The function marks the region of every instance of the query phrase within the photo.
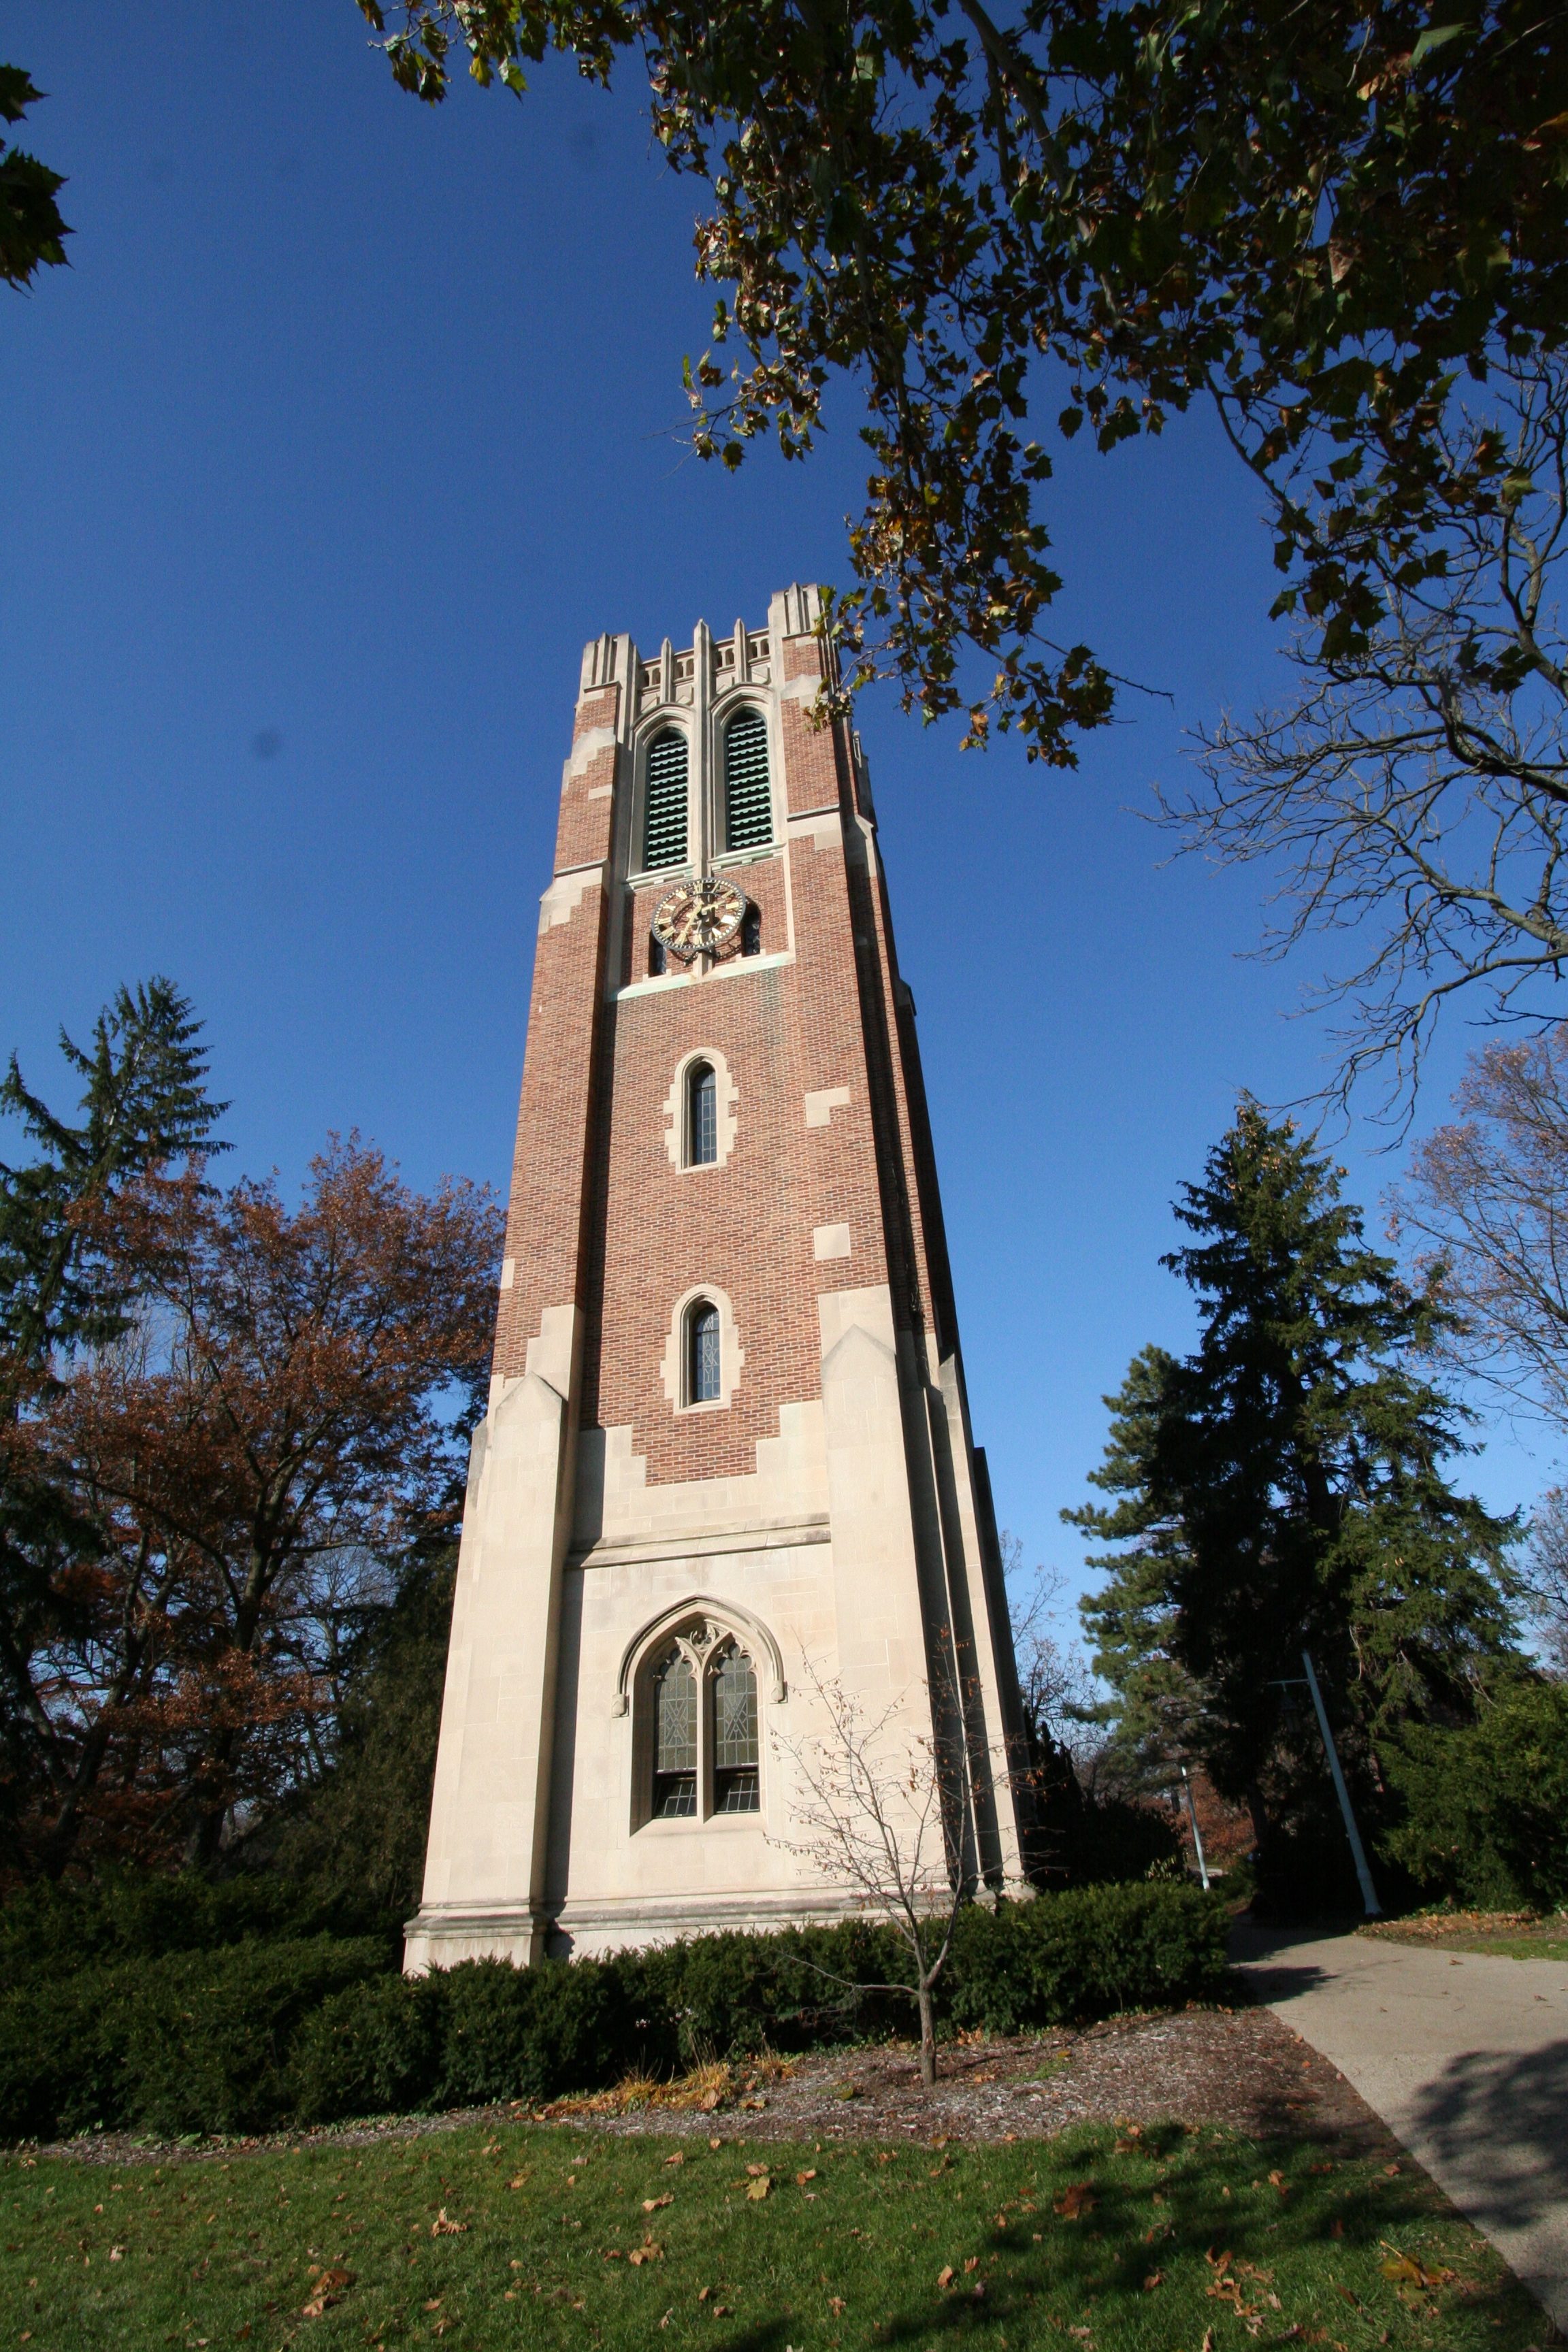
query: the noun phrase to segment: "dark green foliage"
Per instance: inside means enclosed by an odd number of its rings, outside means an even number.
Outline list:
[[[1084,1789],[1066,1751],[1058,1749],[1036,1770],[1037,1826],[1030,1838],[1033,1884],[1049,1890],[1146,1878],[1153,1872],[1183,1865],[1183,1847],[1171,1813],[1146,1801],[1137,1801],[1113,1790]],[[1169,1788],[1169,1778],[1154,1784],[1162,1790]]]
[[[1340,1173],[1286,1123],[1275,1126],[1248,1097],[1176,1213],[1197,1239],[1166,1259],[1198,1295],[1203,1336],[1185,1361],[1146,1350],[1114,1399],[1110,1445],[1094,1482],[1118,1499],[1068,1515],[1080,1528],[1118,1547],[1092,1562],[1111,1571],[1109,1586],[1083,1605],[1100,1671],[1113,1686],[1117,1739],[1145,1780],[1185,1754],[1201,1759],[1221,1793],[1248,1803],[1258,1836],[1260,1889],[1283,1900],[1305,1891],[1290,1846],[1334,1818],[1317,1725],[1299,1691],[1303,1648],[1313,1652],[1359,1811],[1371,1827],[1392,1827],[1376,1748],[1408,1724],[1464,1725],[1488,1676],[1510,1672],[1514,1656],[1504,1557],[1518,1530],[1451,1487],[1439,1465],[1459,1446],[1460,1410],[1419,1372],[1419,1354],[1443,1322],[1435,1290],[1412,1291],[1363,1240],[1360,1213],[1340,1198]]]
[[[101,1531],[84,1507],[73,1469],[38,1444],[40,1415],[57,1387],[61,1359],[123,1332],[132,1306],[129,1279],[101,1239],[102,1213],[122,1189],[174,1159],[220,1150],[211,1133],[225,1107],[207,1098],[200,1024],[173,982],[157,976],[132,991],[123,987],[99,1016],[88,1048],[60,1033],[61,1054],[83,1084],[77,1123],[58,1116],[25,1084],[14,1054],[0,1088],[0,1114],[19,1121],[36,1154],[19,1167],[0,1163],[0,1849],[24,1866],[58,1876],[72,1850],[85,1802],[98,1781],[123,1689],[102,1690],[89,1601],[101,1562]],[[93,1693],[79,1708],[60,1703],[61,1667]],[[130,1647],[146,1648],[145,1625]]]
[[[1550,1909],[1568,1904],[1568,1685],[1552,1680],[1523,1679],[1507,1687],[1471,1726],[1452,1732],[1412,1725],[1384,1759],[1405,1802],[1405,1819],[1391,1842],[1392,1850],[1424,1886],[1469,1907]]]
[[[0,2135],[16,2137],[121,2126],[172,2136],[195,2131],[261,2131],[284,2120],[293,2109],[288,2056],[300,2021],[342,1988],[384,1975],[389,1957],[381,1938],[320,1937],[241,1943],[215,1950],[85,1968],[62,1981],[40,1972],[0,1999]]]
[[[7,1948],[13,1990],[0,2001],[0,2137],[124,2126],[163,2133],[251,2131],[369,2113],[547,2098],[644,2074],[664,2077],[696,2061],[911,2032],[906,1951],[889,1930],[858,1921],[826,1928],[703,1937],[647,1952],[515,1969],[496,1960],[470,1961],[419,1980],[402,1978],[383,1938],[319,1936],[257,1939],[263,1904],[217,1889],[210,1911],[190,1888],[155,1919],[123,1891],[78,1913],[91,1955],[72,1970],[60,1965],[68,1900],[20,1910]],[[1214,1991],[1225,1969],[1226,1915],[1218,1901],[1170,1883],[1084,1888],[963,1913],[940,1995],[951,2021],[1005,2031],[1178,2002]],[[236,1938],[206,1951],[181,1948],[204,1927]],[[43,1929],[30,1951],[26,1926]]]
[[[81,1970],[113,1962],[155,1961],[169,1954],[216,1950],[250,1939],[360,1934],[375,1924],[364,1906],[271,1876],[214,1882],[194,1872],[171,1877],[124,1869],[86,1882],[37,1883],[14,1894],[0,1911],[0,1982],[14,1984],[31,1976],[57,1982]]]
[[[334,1994],[304,2021],[291,2054],[290,2072],[300,2121],[309,2125],[341,2116],[416,2111],[430,2104],[440,2075],[444,1979],[437,1975],[415,1980],[389,1973]]]
[[[121,1277],[95,1251],[91,1211],[117,1188],[176,1158],[226,1149],[212,1139],[212,1129],[226,1107],[207,1097],[205,1053],[190,1003],[167,978],[156,976],[133,991],[122,986],[98,1017],[89,1047],[79,1047],[62,1029],[59,1048],[69,1067],[84,1081],[79,1125],[57,1116],[24,1082],[14,1053],[0,1089],[0,1110],[19,1120],[41,1155],[22,1167],[0,1166],[0,1346],[19,1363],[37,1360],[53,1349],[111,1339],[123,1329],[126,1297]]]
[[[689,2063],[911,2032],[915,2020],[905,1948],[887,1930],[861,1921],[828,1928],[704,1937],[647,1952],[517,1971],[500,1962],[466,1963],[421,1983],[392,1979],[346,1991],[306,2024],[295,2050],[294,2074],[302,2117],[312,2121],[404,2105],[443,2107],[597,2088],[635,2072],[664,2075]],[[964,1913],[940,1992],[952,2022],[1006,2032],[1213,1995],[1225,1973],[1228,1917],[1222,1904],[1184,1885],[1145,1885],[1087,1888]]]
[[[399,1927],[417,1906],[423,1872],[450,1624],[457,1549],[445,1545],[412,1554],[401,1566],[396,1596],[387,1614],[367,1625],[344,1664],[345,1698],[337,1717],[334,1761],[321,1783],[303,1791],[264,1843],[269,1866],[331,1892],[336,1899],[367,1905],[391,1927]]]
[[[54,199],[65,179],[20,149],[0,143],[0,278],[18,288],[26,286],[40,266],[65,266],[64,238],[72,233],[62,218]],[[25,70],[11,65],[0,65],[0,119],[14,124],[44,95],[36,89]]]
[[[1190,1886],[1107,1885],[1076,1889],[1026,1904],[1001,1903],[993,1912],[975,1905],[961,1915],[952,1959],[948,2010],[954,2023],[1005,2033],[1127,2010],[1169,2006],[1215,1993],[1226,1967],[1229,1916],[1222,1902]]]

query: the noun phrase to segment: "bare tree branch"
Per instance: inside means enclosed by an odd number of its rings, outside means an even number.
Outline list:
[[[1453,995],[1473,995],[1494,1019],[1550,1020],[1568,941],[1568,899],[1563,862],[1568,810],[1568,639],[1552,592],[1568,543],[1568,364],[1559,353],[1530,353],[1500,363],[1481,415],[1455,400],[1437,433],[1446,462],[1472,492],[1458,504],[1435,570],[1389,559],[1377,581],[1386,614],[1362,651],[1332,660],[1304,642],[1292,656],[1309,682],[1293,706],[1200,736],[1198,761],[1207,790],[1161,803],[1160,820],[1182,836],[1182,848],[1228,864],[1262,863],[1282,875],[1272,902],[1280,911],[1259,952],[1279,959],[1319,932],[1357,934],[1356,961],[1313,991],[1313,1001],[1347,1007],[1337,1070],[1323,1092],[1342,1104],[1360,1078],[1381,1076],[1384,1114],[1407,1124],[1423,1057],[1441,1008]]]

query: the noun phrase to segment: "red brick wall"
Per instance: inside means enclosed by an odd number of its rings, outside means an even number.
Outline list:
[[[629,892],[605,870],[565,923],[545,929],[538,946],[507,1248],[517,1272],[501,1301],[497,1370],[519,1372],[544,1307],[575,1299],[585,1308],[583,1424],[629,1425],[651,1483],[752,1473],[758,1439],[777,1436],[780,1407],[820,1393],[818,1294],[891,1282],[897,1321],[925,1325],[938,1305],[950,1346],[951,1304],[912,1024],[898,1023],[894,953],[882,887],[869,876],[853,830],[849,857],[838,840],[805,835],[734,876],[762,911],[764,957],[788,945],[786,883],[793,901],[795,961],[777,967],[731,957],[732,969],[684,986],[606,1001],[605,964],[614,891],[625,900],[618,981],[646,976],[647,923],[666,884]],[[727,1409],[679,1413],[664,1391],[661,1371],[676,1298],[708,1283],[728,1293],[744,1364]],[[737,1093],[735,1139],[723,1165],[686,1171],[670,1163],[664,1106],[681,1059],[705,1046],[721,1054]],[[782,703],[785,804],[794,812],[840,806],[851,824],[853,759],[845,730],[814,730],[800,701]],[[614,799],[586,797],[616,773],[608,748],[563,796],[557,870],[609,857]],[[784,678],[821,677],[822,651],[810,637],[780,647]],[[805,1095],[844,1086],[851,1096],[825,1127],[806,1128]],[[852,1255],[816,1263],[813,1229],[844,1223],[851,1230]],[[576,733],[615,723],[616,688],[583,698]]]

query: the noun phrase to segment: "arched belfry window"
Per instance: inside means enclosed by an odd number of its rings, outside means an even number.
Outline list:
[[[731,1641],[719,1653],[710,1676],[710,1727],[712,1764],[713,1810],[716,1813],[742,1813],[758,1811],[760,1797],[756,1678],[750,1659]]]
[[[688,1311],[688,1400],[691,1404],[720,1401],[721,1394],[721,1328],[718,1308],[710,1301],[699,1299]]]
[[[717,1076],[711,1065],[701,1060],[691,1066],[687,1082],[687,1117],[688,1164],[694,1167],[714,1164],[718,1160]]]
[[[668,729],[655,738],[647,753],[644,815],[643,867],[649,871],[684,864],[688,854],[688,746],[685,735],[677,730]]]
[[[686,1819],[697,1812],[698,1727],[697,1689],[692,1663],[679,1647],[672,1648],[654,1672],[650,1686],[653,1723],[654,1768],[651,1813],[655,1819]]]
[[[725,844],[728,850],[736,851],[773,840],[773,817],[765,720],[760,712],[749,709],[739,712],[727,728],[724,742]]]

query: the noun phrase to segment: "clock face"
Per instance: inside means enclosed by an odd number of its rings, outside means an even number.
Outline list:
[[[665,949],[685,961],[691,961],[699,953],[717,953],[734,938],[742,921],[748,903],[743,894],[729,880],[710,876],[677,886],[662,899],[655,912],[651,927],[653,936]]]

